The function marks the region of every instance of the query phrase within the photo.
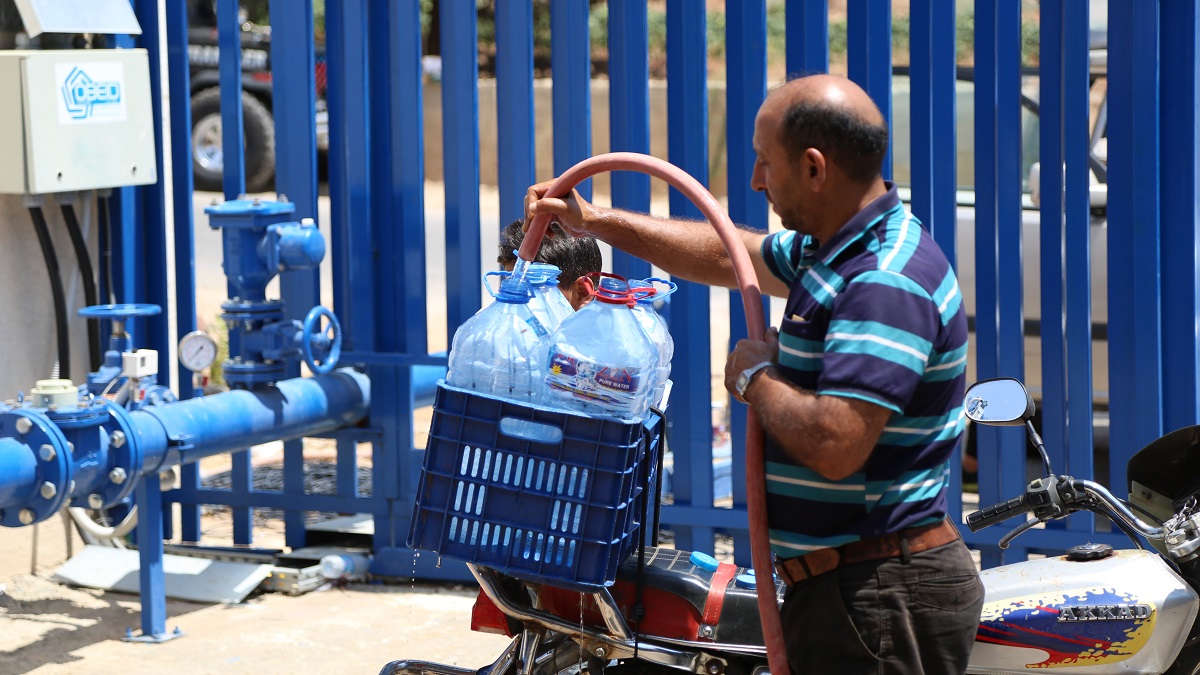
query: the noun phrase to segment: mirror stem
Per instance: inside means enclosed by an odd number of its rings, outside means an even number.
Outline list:
[[[1048,454],[1044,446],[1042,439],[1035,429],[1031,419],[1026,419],[1026,427],[1031,440],[1039,452],[1042,458],[1045,475],[1048,476],[1052,474],[1050,461]]]

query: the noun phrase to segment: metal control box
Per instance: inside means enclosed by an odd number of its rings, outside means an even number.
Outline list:
[[[143,49],[28,51],[0,51],[0,194],[41,194],[157,183],[156,161],[148,57]]]

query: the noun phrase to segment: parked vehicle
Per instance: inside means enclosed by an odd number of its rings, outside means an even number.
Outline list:
[[[983,613],[967,672],[1023,673],[1032,668],[1056,668],[1069,673],[1200,673],[1200,631],[1196,625],[1200,594],[1200,425],[1175,431],[1146,446],[1129,461],[1130,501],[1124,502],[1099,483],[1055,474],[1032,422],[1035,404],[1019,380],[999,379],[977,383],[966,392],[967,417],[980,424],[1025,426],[1044,461],[1045,475],[1029,483],[1023,495],[968,515],[968,526],[974,531],[1032,513],[1031,517],[1001,540],[1002,547],[1032,527],[1082,511],[1096,512],[1127,533],[1138,549],[1114,551],[1110,546],[1086,544],[1071,548],[1066,554],[989,569],[980,574],[986,590]],[[571,674],[612,672],[723,674],[768,672],[750,571],[684,551],[647,547],[641,572],[636,554],[623,563],[612,587],[586,594],[520,579],[482,565],[468,565],[482,588],[472,613],[472,630],[506,634],[514,639],[493,663],[475,670],[426,662],[396,661],[385,666],[380,675],[441,673],[447,675]],[[784,587],[777,581],[777,596],[782,603]],[[1155,549],[1143,549],[1139,535]]]
[[[1104,451],[1108,448],[1107,251],[1107,60],[1106,34],[1098,31],[1092,34],[1090,58],[1091,117],[1086,122],[1090,135],[1089,168],[1092,176],[1090,221],[1094,431],[1096,448]],[[1023,71],[1021,94],[1021,127],[1022,223],[1022,275],[1026,373],[1024,377],[1036,401],[1040,399],[1042,377],[1039,176],[1039,134],[1038,77],[1036,68]],[[974,119],[975,112],[974,69],[959,68],[956,83],[957,178],[956,268],[967,314],[974,349],[974,323],[976,308],[975,237],[975,184]],[[911,180],[910,91],[908,67],[897,67],[893,79],[893,135],[894,179],[900,187],[902,199],[908,202]],[[975,377],[972,363],[968,368],[968,378]]]
[[[189,0],[189,45],[192,127],[192,150],[194,183],[197,190],[221,191],[224,160],[220,111],[219,58],[215,0]],[[245,144],[245,171],[247,192],[268,191],[273,186],[275,167],[275,130],[272,109],[272,79],[270,45],[271,36],[270,27],[243,21],[241,39],[243,127]],[[325,103],[326,79],[323,45],[317,44],[315,69],[317,144],[320,153],[328,150],[328,116]]]

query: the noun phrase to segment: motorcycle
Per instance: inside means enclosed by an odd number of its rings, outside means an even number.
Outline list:
[[[1028,519],[1000,540],[1001,549],[1034,526],[1084,510],[1102,515],[1129,536],[1136,548],[1119,550],[1103,544],[1077,545],[1061,556],[1014,563],[980,572],[986,596],[967,673],[1021,673],[1037,667],[1084,673],[1200,673],[1200,629],[1196,622],[1200,597],[1200,425],[1174,431],[1147,445],[1129,461],[1130,501],[1120,500],[1101,484],[1053,473],[1043,442],[1033,426],[1034,403],[1023,385],[1015,379],[984,380],[968,388],[964,402],[966,417],[981,425],[1024,426],[1043,461],[1045,475],[1030,482],[1020,496],[967,515],[966,524],[974,532],[1025,514]],[[417,661],[394,661],[383,668],[380,675],[524,675],[624,673],[768,674],[752,572],[698,553],[646,546],[623,562],[612,586],[586,594],[514,577],[483,565],[467,564],[482,589],[472,612],[472,630],[505,634],[514,639],[493,663],[476,670]],[[786,587],[777,579],[775,592],[781,604]],[[1139,536],[1154,548],[1147,551]]]
[[[1070,548],[1066,555],[1016,563],[982,571],[986,599],[968,667],[968,673],[1020,673],[1036,667],[1084,673],[1200,673],[1200,629],[1196,626],[1200,579],[1200,425],[1170,432],[1141,449],[1127,464],[1131,500],[1120,500],[1101,484],[1053,473],[1045,446],[1033,426],[1034,403],[1023,385],[1012,378],[980,381],[967,390],[964,402],[966,416],[978,424],[1025,427],[1044,464],[1045,475],[1028,483],[1022,495],[968,515],[967,525],[973,532],[1025,514],[1033,515],[998,541],[1006,549],[1014,538],[1038,525],[1084,510],[1101,515],[1130,537],[1135,549],[1114,550],[1108,545],[1086,544]],[[1154,548],[1147,551],[1139,536]]]

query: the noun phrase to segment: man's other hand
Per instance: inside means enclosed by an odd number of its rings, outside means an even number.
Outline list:
[[[778,332],[776,328],[772,327],[767,329],[766,334],[763,341],[744,339],[738,341],[734,349],[727,358],[724,383],[727,390],[736,396],[736,382],[740,374],[745,370],[760,363],[769,361],[777,364],[779,349]]]

